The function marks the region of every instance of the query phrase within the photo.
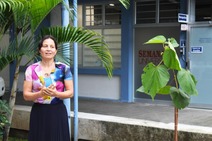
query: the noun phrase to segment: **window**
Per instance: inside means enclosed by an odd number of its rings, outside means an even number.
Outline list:
[[[120,25],[121,23],[121,12],[120,5],[118,4],[108,4],[104,5],[86,5],[85,8],[85,16],[86,20],[85,22],[85,26],[94,26],[111,25]]]
[[[151,1],[145,1],[137,2],[136,5],[136,22],[137,24],[141,23],[145,24],[146,23],[155,23],[156,21],[156,4],[155,0]]]
[[[196,12],[195,17],[196,21],[212,21],[212,1],[210,0],[203,0],[205,1],[196,0],[195,14]]]
[[[172,0],[160,0],[160,4],[159,9],[160,12],[159,17],[160,23],[172,23],[176,22],[174,23],[178,22],[178,15],[180,7],[179,2],[180,1]]]
[[[115,5],[109,4],[111,5],[105,5],[105,25],[120,25],[121,23],[121,14],[120,5]]]
[[[84,24],[87,29],[91,29],[103,35],[109,47],[110,52],[113,58],[114,68],[120,68],[121,62],[121,9],[120,4],[104,4],[102,5],[86,5],[84,8],[84,15],[85,19]],[[83,45],[81,49],[82,57],[81,62],[81,66],[84,67],[102,68],[103,66],[102,62],[99,59],[90,49],[84,46]]]
[[[85,25],[87,26],[91,26],[102,25],[103,21],[102,20],[102,6],[100,5],[89,5],[91,6],[86,6],[85,19],[86,17]]]
[[[179,0],[142,0],[137,2],[136,3],[136,24],[140,24],[155,23],[174,23],[178,22],[179,4]]]

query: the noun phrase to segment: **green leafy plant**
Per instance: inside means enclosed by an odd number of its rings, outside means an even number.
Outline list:
[[[150,95],[153,101],[157,94],[168,95],[171,97],[173,104],[175,108],[175,141],[177,141],[178,140],[177,135],[178,113],[178,109],[183,109],[189,105],[190,101],[190,97],[194,95],[198,95],[198,92],[196,88],[197,81],[194,76],[189,70],[182,68],[176,51],[175,48],[179,47],[179,45],[175,39],[174,38],[170,38],[166,39],[163,35],[159,35],[155,37],[146,42],[145,44],[161,44],[164,50],[161,54],[162,58],[159,64],[155,64],[151,62],[146,65],[143,70],[143,72],[141,75],[141,80],[142,86],[136,90],[140,92]]]
[[[11,111],[8,104],[5,100],[1,100],[0,98],[0,136],[2,136],[4,132],[4,128],[9,125],[10,125],[10,124],[8,120],[8,116],[7,118],[8,115]]]

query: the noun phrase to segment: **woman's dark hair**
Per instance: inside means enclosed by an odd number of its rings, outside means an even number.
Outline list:
[[[57,42],[55,38],[51,35],[45,35],[39,42],[38,47],[39,51],[43,45],[43,41],[47,39],[52,39],[54,41],[56,50],[57,50],[58,46],[57,48]]]

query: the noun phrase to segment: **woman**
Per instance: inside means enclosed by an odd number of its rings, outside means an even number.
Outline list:
[[[28,66],[25,72],[25,79],[23,87],[23,91],[24,99],[28,101],[34,101],[31,112],[30,116],[29,137],[29,141],[70,141],[70,134],[68,122],[68,117],[65,105],[63,103],[63,99],[73,97],[73,85],[72,74],[69,66],[59,62],[55,62],[54,58],[57,52],[57,43],[53,36],[47,35],[40,42],[38,47],[42,60],[29,66]]]

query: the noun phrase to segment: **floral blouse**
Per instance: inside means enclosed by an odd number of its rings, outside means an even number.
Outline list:
[[[48,85],[53,84],[56,86],[56,90],[60,92],[64,91],[65,87],[64,82],[64,80],[72,80],[72,74],[69,66],[63,63],[59,62],[55,62],[55,70],[54,70],[50,73],[50,77],[49,79],[45,79],[42,72],[40,61],[38,62],[33,64],[27,67],[26,71],[25,72],[25,80],[28,81],[32,81],[32,92],[38,92],[40,87],[46,84]],[[39,98],[34,101],[35,103],[48,104],[54,104],[60,102],[58,101],[62,101],[58,98],[49,96],[44,96]]]

